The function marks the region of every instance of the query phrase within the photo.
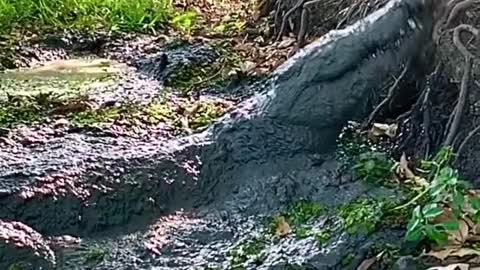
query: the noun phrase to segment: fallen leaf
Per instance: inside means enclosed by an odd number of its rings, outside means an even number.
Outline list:
[[[373,136],[378,137],[386,135],[387,136],[391,138],[394,138],[396,135],[398,129],[398,125],[396,124],[390,124],[392,125],[378,123],[374,123],[370,131]]]
[[[357,269],[358,270],[366,270],[370,269],[370,267],[382,257],[385,252],[386,251],[382,251],[374,257],[367,259],[362,262]]]
[[[280,216],[277,220],[277,226],[275,234],[282,237],[288,235],[291,231],[290,225],[288,223],[285,218],[286,217]]]
[[[429,256],[434,257],[442,261],[443,261],[453,253],[462,248],[460,247],[462,246],[455,246],[457,247],[449,246],[441,250],[433,250],[423,254],[425,256]]]
[[[458,221],[459,227],[460,228],[456,231],[451,232],[449,236],[449,241],[453,242],[455,244],[464,244],[466,241],[468,237],[469,227],[467,224],[467,222],[461,219],[461,220]]]

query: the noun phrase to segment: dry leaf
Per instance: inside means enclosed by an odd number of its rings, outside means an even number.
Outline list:
[[[480,251],[470,248],[462,248],[450,254],[450,256],[465,257],[463,256],[474,255],[480,256]]]
[[[440,250],[433,250],[427,253],[422,254],[425,256],[429,256],[434,257],[442,261],[443,261],[453,253],[462,248],[460,247],[462,246],[455,246],[457,247],[451,246],[449,246],[444,249]]]
[[[297,41],[293,38],[286,38],[286,39],[280,42],[277,46],[278,49],[287,48],[294,44],[295,41]]]
[[[468,237],[469,227],[467,224],[467,222],[463,220],[460,220],[458,221],[459,225],[459,229],[456,231],[451,232],[449,236],[449,242],[451,241],[452,243],[457,244],[464,244],[466,241]]]
[[[398,126],[397,124],[392,124],[390,125],[386,124],[374,123],[370,131],[370,132],[372,136],[379,137],[385,135],[391,138],[393,138],[395,137],[397,132]]]
[[[278,236],[284,236],[288,235],[291,231],[290,225],[288,223],[285,218],[286,217],[280,216],[277,220],[277,226],[275,234]]]
[[[406,178],[408,179],[412,179],[416,176],[415,175],[409,168],[408,165],[408,161],[405,153],[403,153],[400,159],[400,160],[399,164],[401,168],[402,168]]]
[[[460,263],[461,264],[453,264],[446,266],[440,266],[428,268],[427,270],[470,270],[470,268],[468,264],[464,264]]]
[[[376,262],[382,257],[385,251],[382,251],[374,257],[367,259],[362,262],[357,269],[358,270],[367,270]]]

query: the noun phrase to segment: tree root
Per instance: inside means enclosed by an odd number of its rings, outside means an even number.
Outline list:
[[[364,124],[363,127],[365,128],[371,125],[373,121],[377,115],[383,108],[386,104],[390,102],[390,101],[393,97],[396,89],[397,89],[400,82],[405,76],[408,70],[410,64],[406,64],[404,68],[398,78],[395,79],[395,81],[389,89],[388,92],[387,97],[380,103],[379,103],[369,116],[367,120]]]
[[[466,137],[462,142],[458,148],[457,152],[456,150],[456,155],[455,162],[457,161],[459,156],[460,156],[466,145],[473,136],[477,134],[480,130],[480,125],[478,126],[469,132],[469,133]]]
[[[449,27],[452,23],[455,18],[457,18],[459,12],[467,8],[476,3],[480,3],[480,0],[451,0],[445,7],[441,6],[438,8],[442,10],[442,16],[434,26],[433,31],[433,39],[437,45],[440,38],[444,33],[443,29]]]
[[[463,24],[458,26],[454,30],[453,41],[458,50],[461,52],[465,59],[464,66],[464,70],[461,82],[460,91],[457,104],[453,112],[453,117],[452,122],[449,128],[449,131],[443,144],[445,146],[452,146],[453,141],[458,131],[466,102],[467,102],[468,92],[468,83],[469,83],[472,64],[473,55],[468,51],[465,45],[461,42],[460,35],[460,31],[468,31],[474,35],[474,36],[478,36],[478,30],[472,26]]]

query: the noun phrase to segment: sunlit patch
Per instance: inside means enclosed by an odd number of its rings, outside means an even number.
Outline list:
[[[204,221],[200,219],[192,217],[190,214],[186,213],[181,210],[172,214],[159,218],[154,224],[150,226],[149,230],[147,233],[146,238],[149,240],[145,243],[145,247],[151,252],[157,255],[161,255],[164,247],[171,243],[175,240],[177,240],[175,232],[184,231],[190,231]]]

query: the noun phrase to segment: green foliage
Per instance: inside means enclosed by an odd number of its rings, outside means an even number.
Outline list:
[[[293,204],[288,207],[285,216],[290,225],[302,225],[313,219],[320,217],[324,213],[324,209],[322,205],[316,202],[304,200],[299,200]]]
[[[439,151],[437,155],[430,160],[421,162],[421,167],[428,180],[429,185],[406,205],[410,205],[413,201],[419,203],[413,210],[410,220],[407,226],[407,232],[406,239],[412,241],[419,241],[426,239],[439,245],[443,245],[447,243],[449,232],[458,230],[459,226],[458,218],[467,216],[473,220],[478,218],[480,207],[480,200],[477,198],[470,198],[466,196],[467,194],[468,183],[459,179],[458,171],[452,168],[450,164],[453,157],[453,152],[451,148],[444,148]],[[471,205],[474,211],[467,212],[463,209],[466,203]],[[453,216],[449,215],[444,215],[446,206],[451,208]],[[447,220],[438,218],[443,215],[450,218]]]
[[[186,11],[188,12],[178,14],[172,18],[171,23],[173,26],[185,32],[191,32],[192,28],[196,25],[198,18],[198,13],[194,11]]]
[[[356,176],[361,179],[369,183],[373,183],[375,184],[383,182],[391,178],[393,165],[394,165],[393,161],[390,159],[386,153],[369,151],[359,155],[353,168]]]
[[[97,247],[90,249],[84,256],[85,262],[89,264],[97,264],[104,260],[105,258],[108,254],[107,250]]]
[[[8,270],[23,270],[26,268],[20,263],[15,263],[11,265],[8,268]]]
[[[262,237],[255,237],[248,240],[234,249],[229,251],[227,255],[228,256],[233,268],[236,269],[243,266],[244,263],[252,259],[259,264],[265,259],[265,255],[263,252],[267,245],[268,241]]]
[[[168,0],[137,0],[133,1],[129,0],[0,0],[0,33],[8,32],[16,25],[42,25],[59,29],[67,29],[96,30],[100,28],[105,28],[110,30],[133,31],[143,30],[146,31],[154,31],[156,28],[161,27],[168,23],[173,14],[172,3]]]
[[[387,201],[383,201],[371,199],[359,199],[351,203],[343,206],[339,210],[339,216],[343,219],[345,227],[348,233],[352,234],[361,233],[369,233],[373,232],[381,221],[387,210],[390,205]]]

